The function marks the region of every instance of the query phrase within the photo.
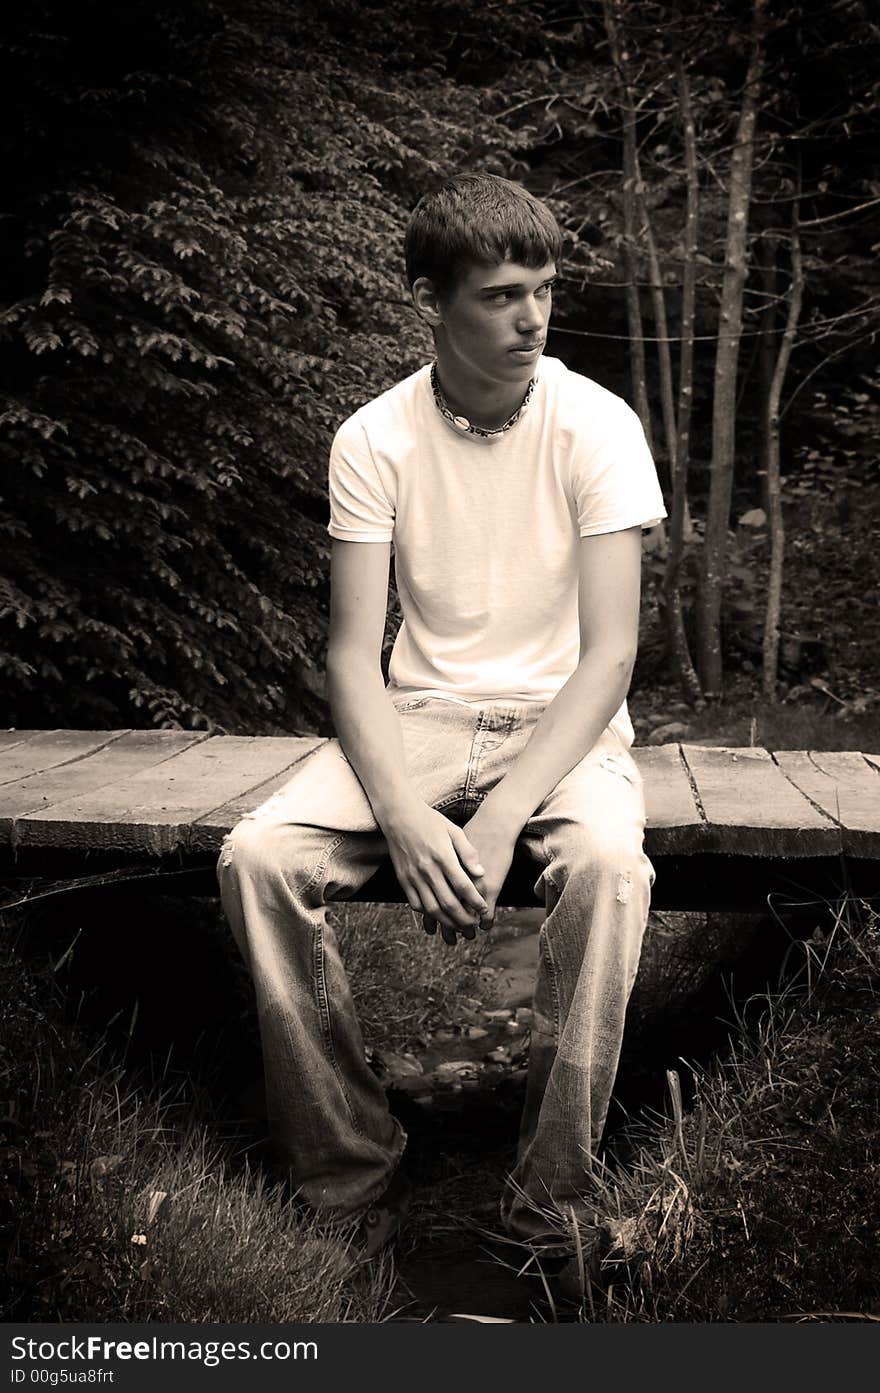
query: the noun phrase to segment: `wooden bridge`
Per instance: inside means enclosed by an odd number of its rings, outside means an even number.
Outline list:
[[[223,836],[237,820],[284,784],[294,767],[321,741],[316,737],[210,736],[200,731],[0,731],[0,872],[6,879],[79,877],[110,871],[169,878],[168,888],[213,893],[213,865]],[[862,896],[880,894],[880,756],[851,752],[769,751],[670,744],[633,751],[645,781],[648,822],[645,846],[657,869],[654,905],[669,908],[760,908],[771,894],[791,904],[850,888]],[[531,904],[534,868],[515,863],[501,902]],[[402,898],[388,866],[357,897],[393,901]]]

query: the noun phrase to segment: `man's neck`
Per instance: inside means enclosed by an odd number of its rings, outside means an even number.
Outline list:
[[[527,391],[530,379],[526,377],[521,383],[504,384],[476,382],[458,375],[438,359],[437,366],[437,377],[444,400],[454,415],[464,417],[473,425],[485,430],[494,430],[505,424],[521,405]]]

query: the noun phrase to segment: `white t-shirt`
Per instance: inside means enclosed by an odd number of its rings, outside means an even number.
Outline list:
[[[509,432],[487,438],[461,433],[437,411],[427,365],[354,413],[338,430],[331,449],[329,481],[332,538],[358,542],[393,542],[397,585],[404,618],[390,659],[389,688],[465,702],[548,702],[573,672],[579,659],[578,590],[578,537],[656,525],[666,514],[656,472],[638,417],[621,398],[553,358],[542,357],[530,405]],[[628,744],[633,737],[625,702],[611,722]]]

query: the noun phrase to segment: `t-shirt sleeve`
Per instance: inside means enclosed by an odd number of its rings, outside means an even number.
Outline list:
[[[591,451],[588,446],[575,452],[573,479],[580,537],[623,530],[636,526],[646,529],[656,525],[667,515],[654,463],[638,415],[620,400],[607,427],[604,440]]]
[[[331,447],[329,467],[330,536],[339,540],[362,542],[389,542],[393,536],[395,509],[381,481],[362,424],[354,417],[344,422],[337,432]]]

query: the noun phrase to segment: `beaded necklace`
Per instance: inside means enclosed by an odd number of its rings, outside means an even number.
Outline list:
[[[441,415],[458,431],[463,434],[470,434],[485,438],[495,437],[509,431],[516,423],[528,406],[536,385],[537,378],[531,378],[522,402],[510,417],[501,426],[491,429],[484,429],[472,424],[466,417],[453,414],[443,396],[438,379],[436,361],[431,366],[430,380],[435,403]]]

